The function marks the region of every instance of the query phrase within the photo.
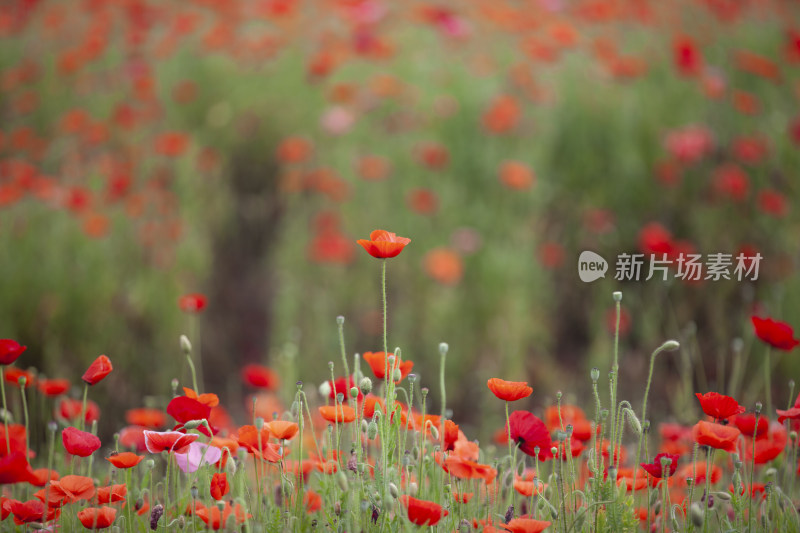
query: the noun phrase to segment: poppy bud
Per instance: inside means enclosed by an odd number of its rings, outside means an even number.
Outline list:
[[[150,516],[150,526],[151,530],[155,531],[158,527],[158,523],[164,512],[163,505],[158,504],[152,508]]]
[[[621,302],[622,298],[622,292],[620,291],[616,291],[612,293],[612,297],[615,302]]]
[[[439,351],[442,356],[446,355],[449,349],[449,345],[447,343],[443,342],[439,344]]]
[[[177,390],[179,385],[179,381],[176,377],[171,380],[171,387],[173,394],[173,396],[177,396]]]
[[[680,344],[678,341],[674,340],[668,340],[662,344],[661,349],[665,351],[674,351],[680,348]]]
[[[414,384],[417,380],[417,375],[413,373],[411,373],[407,376],[409,383]]]
[[[399,492],[397,486],[393,483],[389,482],[389,491],[390,495],[394,498],[398,498],[399,496]]]
[[[337,325],[342,326],[344,326],[343,325],[345,321],[345,317],[340,315],[341,316],[337,316],[336,319]]]
[[[600,373],[599,368],[595,367],[591,369],[590,374],[593,384],[596,384],[599,379]]]
[[[439,432],[436,426],[433,426],[433,425],[429,423],[429,428],[431,435],[435,441],[439,439]]]
[[[351,398],[357,398],[359,394],[359,389],[356,387],[354,386],[350,388],[350,394]]]
[[[20,376],[18,379],[18,383],[20,387],[21,388],[25,388],[27,383],[27,377],[24,376]]]
[[[760,416],[762,409],[763,406],[761,402],[756,402],[755,407],[755,414]]]
[[[147,459],[149,460],[145,460],[142,464],[146,470],[150,470],[154,468],[155,461],[152,459]]]
[[[179,339],[179,343],[182,351],[184,355],[189,356],[192,351],[192,346],[190,340],[185,335],[181,335]]]
[[[798,437],[798,433],[795,431],[791,431],[789,434],[790,439],[793,443],[794,442],[796,441]]]
[[[694,526],[700,529],[703,525],[704,519],[704,513],[702,509],[698,503],[693,503],[690,507],[690,517]]]
[[[694,478],[690,477],[687,477],[685,481],[687,485],[687,487],[691,487],[691,486],[694,482]]]
[[[411,496],[413,496],[417,494],[418,490],[418,486],[416,482],[411,482],[408,486],[408,491]]]
[[[96,384],[106,377],[113,369],[111,362],[106,355],[100,355],[88,368],[82,376],[82,380],[91,386]]]
[[[190,489],[190,492],[193,500],[195,500],[198,498],[199,494],[199,492],[197,486],[193,484]]]
[[[550,451],[553,456],[557,457],[558,452],[558,448],[554,446],[552,446]]]
[[[394,368],[392,376],[392,379],[396,382],[401,381],[402,379],[402,373],[400,369],[398,368]]]
[[[198,427],[202,426],[206,423],[205,419],[201,419],[199,420],[192,420],[188,421],[183,425],[184,429],[189,430],[197,429]]]
[[[347,492],[349,489],[349,485],[347,477],[344,472],[340,470],[336,476],[336,481],[339,487],[343,492]]]
[[[359,386],[360,388],[362,393],[366,395],[370,392],[371,392],[373,384],[372,385],[372,381],[369,377],[365,377],[360,380]]]
[[[726,502],[731,500],[731,496],[729,493],[720,491],[721,492],[716,492],[712,493],[713,495],[721,500]]]
[[[369,440],[374,440],[377,436],[378,432],[378,428],[377,424],[373,421],[368,424],[367,432],[367,436]]]

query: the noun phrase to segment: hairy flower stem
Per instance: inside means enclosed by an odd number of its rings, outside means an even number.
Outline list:
[[[82,405],[81,414],[79,424],[79,429],[83,432],[85,425],[85,420],[87,412],[87,405],[88,387],[89,387],[88,383],[84,383],[84,387]]]
[[[619,298],[615,298],[616,302],[616,312],[614,346],[614,357],[609,378],[610,400],[609,419],[610,427],[610,439],[613,451],[615,449],[617,436],[616,431],[616,418],[615,416],[618,378],[619,366],[618,362],[619,342],[619,337],[621,317],[621,293],[619,293]],[[613,455],[610,462],[613,462]]]
[[[652,381],[655,359],[657,355],[663,351],[670,349],[677,349],[679,346],[676,341],[667,341],[651,353],[648,377],[643,401],[641,421],[642,425],[647,423],[646,414],[647,401]],[[639,442],[637,448],[636,458],[634,464],[633,486],[635,488],[638,469],[637,467],[640,462],[642,443],[645,438],[645,431],[642,431],[639,438]],[[612,446],[612,455],[615,449]]]
[[[21,377],[19,382],[22,405],[23,409],[25,428],[25,455],[27,459],[30,450],[29,439],[30,432],[28,407],[27,406],[26,392],[27,378]],[[9,454],[10,452],[10,448],[8,448]]]
[[[387,324],[387,311],[386,276],[386,259],[382,259],[381,266],[382,304],[383,310],[383,343],[384,353],[388,359]]]
[[[772,406],[771,377],[771,365],[770,363],[771,347],[767,345],[767,351],[764,360],[763,366],[764,388],[766,411],[768,413],[773,413]]]
[[[349,366],[347,361],[343,328],[344,322],[344,317],[337,317],[337,325],[340,349],[346,380],[349,378],[350,374]],[[353,401],[357,403],[357,398],[352,398],[350,395],[349,390],[344,392],[347,399],[347,404],[352,406]],[[354,424],[353,426],[352,437],[354,442],[356,440],[358,428]],[[356,387],[358,384],[356,381]]]
[[[6,450],[11,451],[10,442],[10,436],[8,426],[8,418],[9,412],[7,406],[5,387],[4,383],[6,379],[0,379],[0,394],[2,394],[2,400],[4,413],[4,425],[6,444]]]
[[[708,504],[710,496],[711,470],[713,464],[713,460],[716,449],[710,448],[707,452],[707,458],[705,482],[705,489],[703,523],[703,532],[707,533],[710,526],[710,522],[708,518],[709,510]]]
[[[440,423],[441,435],[440,434],[441,442],[441,450],[443,454],[446,450],[445,441],[446,399],[445,379],[446,363],[446,357],[448,350],[448,345],[445,343],[440,343],[439,347],[440,355],[440,386],[442,399]]]
[[[750,468],[749,483],[747,489],[746,495],[748,498],[748,529],[751,529],[751,522],[753,514],[752,503],[753,505],[753,488],[755,465],[755,459],[756,439],[754,434],[752,442],[752,452],[750,464]],[[756,409],[755,414],[754,433],[757,427],[760,413],[760,409]],[[706,475],[709,476],[708,470]]]

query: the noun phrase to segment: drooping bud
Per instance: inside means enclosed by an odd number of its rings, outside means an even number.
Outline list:
[[[179,339],[180,348],[185,356],[189,356],[192,351],[192,346],[187,336],[181,335]]]
[[[674,351],[679,349],[680,348],[680,344],[678,341],[674,340],[668,340],[662,344],[661,349],[665,351]]]
[[[693,503],[690,507],[690,517],[694,526],[700,529],[703,525],[704,519],[704,511],[698,503]]]

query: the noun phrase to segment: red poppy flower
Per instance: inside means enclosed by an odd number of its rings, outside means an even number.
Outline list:
[[[239,503],[232,506],[226,501],[222,510],[217,506],[213,506],[205,508],[198,508],[196,513],[208,527],[214,530],[218,530],[222,528],[227,524],[230,517],[233,516],[237,525],[243,523],[252,516],[246,513]]]
[[[540,533],[550,526],[552,522],[526,518],[514,518],[506,524],[501,524],[500,527],[513,533]]]
[[[197,400],[184,396],[178,396],[171,400],[167,407],[167,413],[171,416],[178,422],[182,424],[194,420],[199,420],[208,419],[211,409],[208,405],[204,404]]]
[[[763,319],[752,315],[751,320],[758,338],[775,348],[786,351],[790,351],[800,343],[797,339],[794,338],[794,333],[792,327],[787,323],[773,320],[770,318]]]
[[[106,377],[113,369],[111,362],[106,355],[100,355],[89,367],[83,375],[82,380],[91,386],[96,384]]]
[[[703,412],[707,415],[717,419],[727,418],[731,416],[743,413],[747,409],[739,404],[734,398],[714,392],[709,392],[703,395],[696,393],[696,396],[700,402]]]
[[[498,378],[492,378],[487,381],[487,386],[497,398],[507,401],[516,401],[527,397],[531,395],[533,390],[528,386],[526,382],[516,382],[508,381]]]
[[[125,418],[126,422],[131,425],[143,426],[149,429],[158,429],[164,427],[167,423],[166,415],[160,409],[148,408],[137,408],[126,411]]]
[[[157,454],[165,451],[177,453],[185,453],[188,449],[190,444],[198,439],[200,435],[194,434],[186,434],[176,431],[157,432],[145,430],[143,433],[147,450],[151,453]]]
[[[62,439],[64,447],[69,454],[84,457],[88,457],[101,447],[101,442],[99,438],[91,433],[81,431],[73,427],[66,427],[62,433]]]
[[[386,369],[388,365],[387,360],[386,353],[381,351],[382,352],[366,352],[362,355],[362,359],[369,364],[376,378],[381,379],[385,378]],[[400,369],[401,377],[396,383],[398,383],[406,378],[413,368],[414,363],[412,361],[401,360],[398,366],[396,360],[395,362],[396,368]]]
[[[648,472],[648,473],[655,478],[663,478],[665,473],[667,478],[675,474],[678,464],[679,456],[667,453],[658,453],[651,463],[641,463],[641,467]],[[662,463],[662,458],[667,458],[672,461],[666,469],[666,471]]]
[[[766,433],[760,437],[757,437],[755,443],[755,455],[753,455],[753,442],[752,438],[748,438],[744,439],[744,451],[743,456],[745,461],[749,461],[753,460],[756,464],[765,464],[775,459],[783,452],[786,447],[788,440],[787,432],[782,423],[773,422]]]
[[[693,39],[687,36],[680,36],[675,39],[673,43],[673,55],[675,65],[681,74],[687,76],[693,76],[699,74],[702,69],[703,61],[702,55]]]
[[[412,241],[409,238],[399,237],[393,233],[383,230],[374,230],[370,235],[370,240],[361,239],[357,241],[371,256],[382,259],[395,257],[400,254],[404,247]]]
[[[313,513],[321,509],[322,505],[322,499],[320,495],[312,490],[308,490],[304,497],[304,503],[307,513]]]
[[[5,365],[13,363],[28,347],[23,346],[11,339],[0,339],[0,364]]]
[[[60,417],[69,421],[74,422],[80,419],[83,408],[83,404],[81,400],[69,398],[62,398],[58,404],[55,416]],[[99,420],[100,412],[98,405],[93,400],[88,400],[84,416],[85,424],[91,424],[94,420]]]
[[[213,393],[208,393],[198,394],[192,389],[183,386],[184,395],[189,398],[194,399],[212,408],[219,406],[219,399],[217,395]]]
[[[449,512],[440,505],[433,502],[422,500],[405,495],[401,495],[399,499],[401,503],[407,510],[408,514],[408,518],[412,523],[422,526],[435,526],[443,517],[448,516]]]
[[[81,523],[85,528],[90,530],[103,529],[110,527],[116,519],[117,509],[112,507],[104,506],[99,508],[91,507],[86,508],[77,513],[77,516]]]
[[[144,431],[149,429],[142,426],[126,426],[119,431],[119,443],[121,447],[128,448],[132,448],[139,452],[147,450]]]
[[[742,433],[744,435],[750,437],[758,437],[767,432],[769,425],[769,420],[764,416],[759,416],[757,426],[756,425],[756,416],[752,412],[747,414],[738,414],[730,419]]]
[[[535,448],[539,447],[539,460],[545,460],[552,457],[551,452],[552,443],[549,431],[542,420],[531,413],[526,411],[514,411],[509,418],[510,432],[511,440],[515,443],[519,445],[519,449],[524,453],[530,456],[536,456]]]
[[[55,470],[49,470],[46,468],[41,468],[33,471],[37,479],[37,482],[31,482],[32,485],[39,487],[44,487],[48,482],[58,480],[60,476]]]
[[[96,491],[92,478],[78,475],[67,475],[56,481],[52,481],[47,492],[49,505],[60,505],[73,503],[82,500],[89,500],[95,495]]]
[[[245,384],[257,388],[272,389],[277,388],[279,384],[279,380],[276,374],[270,369],[262,365],[256,364],[247,364],[242,370],[242,378]]]
[[[106,458],[107,460],[117,468],[131,468],[139,464],[144,458],[144,457],[131,452],[121,452]]]
[[[24,482],[33,483],[39,481],[27,460],[24,453],[20,451],[14,451],[0,458],[0,485]]]
[[[699,421],[693,428],[693,435],[695,442],[701,445],[705,445],[717,449],[721,449],[732,453],[736,453],[736,444],[741,433],[737,428],[704,421]]]
[[[345,405],[339,404],[335,406],[322,406],[318,408],[321,416],[327,421],[331,423],[337,422],[340,423],[349,423],[355,421],[355,411],[352,407]]]
[[[435,281],[443,285],[450,286],[458,284],[463,277],[464,269],[463,261],[460,254],[451,248],[445,247],[441,247],[430,250],[423,259],[423,267],[427,275]]]
[[[22,453],[26,453],[26,439],[27,431],[25,425],[19,424],[0,424],[0,457],[4,456],[13,451],[18,451]],[[10,449],[7,448],[6,439],[6,434],[8,434],[8,438]]]
[[[67,379],[40,379],[37,384],[38,389],[45,395],[52,397],[61,395],[68,391],[71,386],[71,382]]]
[[[30,500],[25,502],[21,502],[16,500],[8,500],[9,504],[9,508],[14,517],[14,521],[16,525],[20,525],[37,522],[41,522],[45,510],[45,506],[43,502],[39,500]],[[57,518],[60,514],[60,509],[48,507],[46,519],[49,521]]]
[[[127,493],[127,488],[125,484],[117,484],[106,487],[101,487],[97,489],[97,503],[100,504],[115,503],[125,501]]]
[[[25,389],[35,384],[35,375],[31,372],[12,366],[10,366],[6,368],[5,367],[4,376],[5,381],[19,387],[20,385],[20,378],[26,378]]]
[[[207,299],[205,295],[198,293],[193,293],[191,294],[187,294],[179,298],[178,303],[180,309],[185,312],[192,313],[199,313],[207,306]]]
[[[230,491],[230,485],[227,479],[226,473],[215,473],[212,477],[210,484],[210,495],[217,501],[221,500]]]

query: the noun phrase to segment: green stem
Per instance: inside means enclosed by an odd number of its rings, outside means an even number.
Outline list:
[[[387,305],[386,282],[386,259],[382,259],[382,264],[381,272],[382,292],[383,321],[383,343],[384,353],[388,358],[387,324]]]
[[[763,366],[764,385],[765,403],[767,410],[766,412],[771,414],[773,413],[772,406],[771,381],[771,365],[770,363],[771,347],[767,345],[767,350]]]
[[[6,452],[9,453],[11,452],[10,442],[10,438],[8,426],[8,416],[9,412],[7,408],[6,396],[4,383],[5,381],[4,376],[0,376],[0,394],[2,394],[2,398],[4,414],[4,424],[6,444]]]
[[[82,432],[85,427],[85,421],[87,410],[87,405],[88,387],[89,387],[88,383],[84,383],[84,387],[82,405],[81,414],[79,422],[79,428]]]
[[[24,378],[20,378],[20,391],[22,402],[24,416],[25,430],[26,428],[25,437],[26,444],[25,451],[25,456],[27,461],[30,448],[29,441],[30,437],[29,416],[26,397],[26,391],[27,380]]]

